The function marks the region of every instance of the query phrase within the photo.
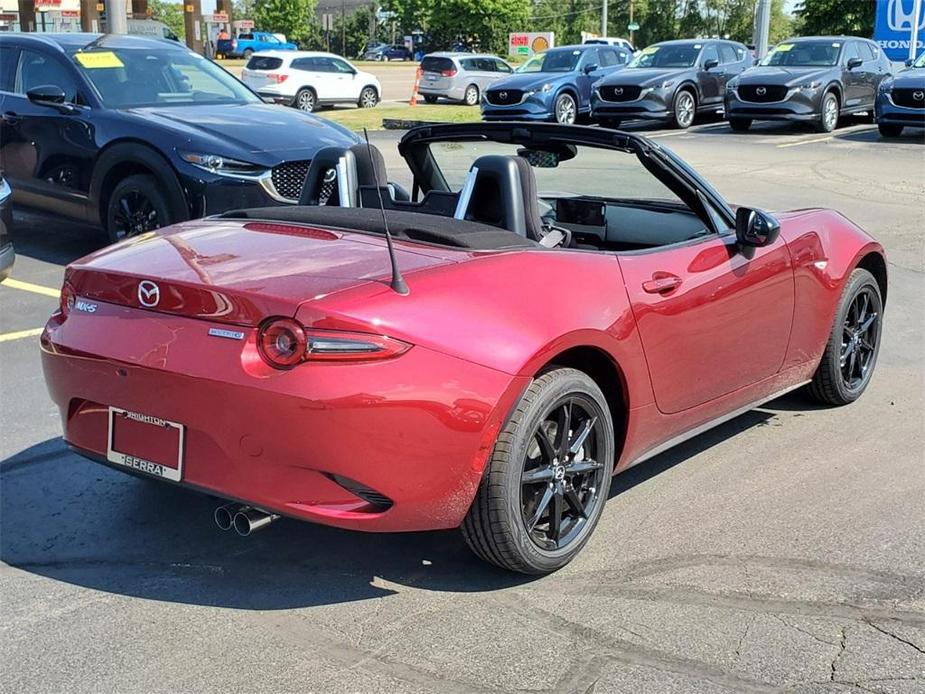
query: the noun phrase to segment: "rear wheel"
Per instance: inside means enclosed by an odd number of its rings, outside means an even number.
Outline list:
[[[693,124],[696,113],[696,99],[693,93],[686,88],[677,92],[674,99],[672,118],[672,124],[679,129],[687,129]]]
[[[743,119],[735,118],[728,121],[731,129],[736,132],[743,132],[748,131],[752,123],[752,119]]]
[[[167,198],[154,176],[138,174],[127,177],[117,184],[110,195],[106,210],[106,232],[112,243],[169,225],[179,217],[172,212]]]
[[[480,96],[479,89],[477,85],[472,84],[467,86],[464,95],[464,103],[469,106],[473,106],[478,105]]]
[[[244,50],[242,55],[245,60],[249,60],[253,54],[253,50],[249,48],[248,48]]]
[[[303,88],[298,91],[294,100],[294,106],[301,111],[312,112],[316,110],[317,106],[317,101],[315,93],[311,88]]]
[[[880,135],[884,137],[897,137],[901,135],[904,126],[896,124],[884,123],[879,123],[878,128]]]
[[[462,532],[471,549],[482,559],[506,569],[528,574],[543,574],[557,570],[573,559],[583,547],[597,524],[608,494],[615,450],[612,420],[604,395],[594,381],[583,372],[568,367],[549,371],[536,378],[523,395],[514,413],[499,436],[475,500],[462,526]]]
[[[436,95],[430,95],[428,94],[423,97],[426,103],[431,104],[433,104],[437,102],[438,98]]]
[[[820,363],[808,390],[817,399],[830,405],[844,405],[855,401],[867,387],[875,367],[880,345],[883,305],[880,289],[874,277],[866,270],[859,268],[853,271],[843,291],[832,330]]]
[[[567,124],[574,124],[577,117],[577,106],[573,97],[567,93],[563,93],[556,98],[554,108],[554,115],[556,123]]]
[[[831,91],[825,94],[822,101],[821,112],[816,127],[818,131],[828,133],[834,131],[837,125],[839,117],[839,102],[837,96]]]
[[[358,104],[361,108],[373,108],[378,104],[379,100],[378,93],[374,87],[368,86],[362,90],[359,97]]]

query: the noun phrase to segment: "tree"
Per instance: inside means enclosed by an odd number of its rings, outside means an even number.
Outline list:
[[[509,32],[524,30],[528,26],[531,4],[530,0],[442,0],[435,4],[430,14],[429,29],[431,43],[435,46],[447,48],[459,41],[486,51],[495,52],[506,52]]]
[[[376,20],[373,7],[359,9],[344,18],[338,13],[335,17],[333,27],[327,36],[323,30],[309,40],[309,47],[313,49],[330,51],[341,54],[347,57],[359,57],[370,38],[370,30]]]
[[[151,12],[152,19],[164,23],[172,32],[178,36],[181,40],[185,38],[185,26],[183,5],[171,3],[164,0],[149,0],[148,4],[148,8]]]
[[[315,0],[255,0],[253,12],[257,30],[286,34],[287,40],[304,45],[312,38],[313,31],[316,27],[315,16]]]
[[[807,35],[855,35],[868,37],[873,35],[876,3],[865,0],[805,0],[796,8],[797,28],[800,34]]]

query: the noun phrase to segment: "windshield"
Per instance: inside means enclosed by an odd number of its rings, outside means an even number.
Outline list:
[[[562,50],[553,50],[534,56],[521,67],[517,72],[569,72],[575,70],[582,54],[582,51],[575,49],[566,49]]]
[[[260,99],[232,76],[211,62],[194,53],[181,50],[159,49],[143,48],[79,51],[72,54],[75,64],[93,86],[103,104],[109,108],[127,108],[153,106],[260,103]]]
[[[703,44],[683,44],[681,45],[654,45],[646,48],[628,64],[627,68],[657,68],[662,67],[679,68],[692,67],[696,62]]]
[[[925,52],[923,52],[913,63],[912,67],[921,68],[925,67]]]
[[[759,63],[763,66],[832,66],[837,64],[841,48],[841,42],[823,41],[803,41],[795,43],[780,43]]]

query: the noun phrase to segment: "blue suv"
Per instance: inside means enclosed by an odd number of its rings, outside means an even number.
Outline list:
[[[518,120],[552,121],[572,125],[580,115],[590,113],[591,85],[601,78],[625,67],[633,55],[627,49],[616,46],[588,45],[575,45],[551,49],[530,59],[511,76],[496,82],[484,92],[481,104],[482,119],[487,121]]]
[[[880,134],[885,137],[898,137],[905,127],[925,127],[925,52],[913,62],[907,62],[907,68],[892,77],[887,77],[880,83],[875,108],[877,124]]]

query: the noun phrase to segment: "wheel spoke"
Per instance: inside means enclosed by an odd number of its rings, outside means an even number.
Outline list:
[[[554,472],[552,467],[546,466],[544,467],[540,467],[526,471],[522,475],[521,480],[523,484],[532,484],[552,481],[554,477]]]
[[[546,463],[547,465],[551,465],[556,456],[554,445],[542,428],[540,428],[535,432],[534,436],[540,448],[542,458]]]
[[[557,447],[559,460],[564,460],[567,455],[571,423],[572,407],[572,402],[568,400],[559,410],[557,414],[557,433],[558,443]]]
[[[564,498],[561,492],[553,493],[552,506],[550,510],[549,525],[549,539],[553,540],[558,545],[561,534],[562,526],[562,517],[564,509]]]
[[[585,422],[585,424],[579,433],[575,437],[569,449],[569,453],[573,455],[577,454],[584,444],[592,430],[596,422],[597,417],[593,417]]]
[[[852,350],[849,360],[848,371],[848,379],[849,383],[854,380],[854,376],[856,363],[856,351]]]
[[[528,532],[533,530],[548,507],[550,502],[555,495],[552,487],[547,486],[531,517],[527,520],[526,525]]]
[[[864,321],[859,327],[858,332],[863,334],[867,332],[875,322],[877,318],[877,313],[872,312]]]
[[[120,199],[120,204],[122,211],[124,215],[127,220],[131,218],[133,214],[127,198],[125,197]]]
[[[587,512],[578,495],[577,491],[573,488],[569,488],[565,494],[565,499],[576,515],[582,518],[587,518]]]
[[[583,460],[574,463],[566,468],[566,475],[572,477],[599,469],[603,468],[603,464],[594,460]]]

